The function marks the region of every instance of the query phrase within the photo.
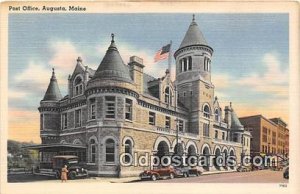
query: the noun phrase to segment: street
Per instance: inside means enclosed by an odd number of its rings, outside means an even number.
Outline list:
[[[205,175],[197,177],[179,178],[170,179],[158,180],[155,182],[160,183],[288,183],[288,180],[283,178],[283,173],[282,171],[260,170],[259,171],[243,172],[236,172],[217,174]],[[138,181],[142,183],[147,182],[152,183],[155,181]]]
[[[159,180],[155,181],[145,180],[141,181],[138,177],[119,178],[97,177],[92,177],[83,179],[69,180],[67,182],[74,182],[78,183],[82,182],[86,182],[113,183],[288,183],[288,180],[283,178],[283,171],[259,170],[261,171],[243,172],[236,172],[217,174],[204,175],[197,177],[179,178]],[[8,175],[8,182],[12,183],[17,182],[33,182],[37,183],[40,182],[46,183],[44,182],[59,182],[61,181],[54,178],[29,174],[21,174],[17,175]]]

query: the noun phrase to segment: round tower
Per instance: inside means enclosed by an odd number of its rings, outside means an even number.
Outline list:
[[[193,14],[193,18],[191,23],[180,46],[174,54],[176,61],[176,79],[178,83],[185,82],[188,80],[192,80],[199,79],[199,75],[203,79],[209,83],[211,82],[211,60],[213,52],[213,49],[209,46],[204,37],[198,26],[198,25],[195,21],[195,17]]]
[[[59,106],[59,102],[62,98],[57,81],[55,74],[54,67],[53,69],[51,78],[46,92],[43,99],[42,99],[40,103],[40,107],[38,109],[40,113],[40,134],[43,145],[45,143],[56,143],[58,135],[58,130],[60,130],[60,117]]]

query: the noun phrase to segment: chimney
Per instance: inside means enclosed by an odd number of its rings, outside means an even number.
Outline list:
[[[143,59],[136,56],[131,56],[130,58],[129,67],[130,71],[130,75],[137,87],[137,89],[139,93],[143,93],[143,70],[144,66],[143,63]]]
[[[228,128],[231,128],[231,104],[230,102],[230,106],[225,106],[225,123],[229,124],[228,125]]]

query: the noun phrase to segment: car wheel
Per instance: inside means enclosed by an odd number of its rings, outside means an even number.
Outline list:
[[[151,175],[151,179],[152,181],[156,181],[157,179],[157,175],[153,175],[155,174]]]
[[[170,179],[173,179],[174,177],[174,173],[170,173]]]
[[[60,179],[61,177],[60,172],[58,171],[56,171],[55,176],[56,179]]]
[[[73,180],[76,178],[76,174],[73,170],[71,173],[70,171],[69,177],[72,181]]]
[[[188,174],[187,173],[183,173],[184,178],[188,177]]]

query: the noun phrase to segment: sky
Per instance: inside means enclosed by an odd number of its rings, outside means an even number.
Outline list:
[[[24,141],[40,142],[39,133],[39,113],[37,108],[44,95],[50,80],[52,68],[54,66],[62,96],[67,95],[67,78],[74,70],[78,56],[82,57],[84,65],[97,69],[110,43],[111,33],[115,34],[116,44],[125,64],[129,61],[129,57],[135,55],[143,58],[145,67],[143,71],[156,77],[162,77],[167,67],[167,60],[155,63],[153,59],[155,52],[172,40],[172,52],[176,51],[182,41],[192,19],[192,14],[172,14],[9,14],[9,75],[8,79],[9,97],[9,139]],[[210,47],[214,49],[212,60],[212,81],[215,86],[215,94],[218,98],[221,106],[228,105],[230,101],[239,117],[260,114],[268,118],[280,117],[287,122],[289,117],[288,102],[289,52],[289,19],[288,14],[205,14],[195,13],[196,21]],[[174,58],[172,64],[172,75],[175,75]]]

